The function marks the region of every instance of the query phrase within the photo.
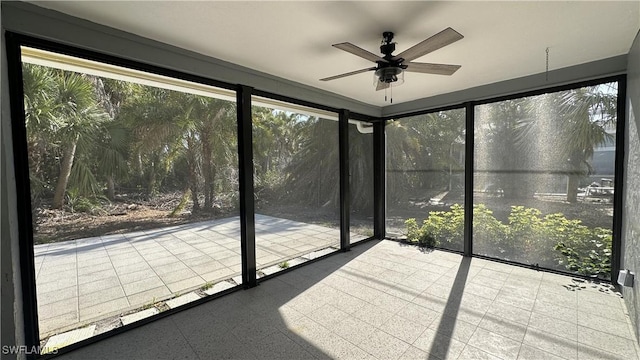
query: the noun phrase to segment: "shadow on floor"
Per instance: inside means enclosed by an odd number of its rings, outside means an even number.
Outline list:
[[[375,245],[377,240],[356,247],[348,253],[337,254],[321,261],[310,264],[265,281],[255,288],[242,290],[173,315],[59,356],[59,359],[262,359],[319,359],[342,358],[367,358],[371,356],[326,328],[313,321],[308,321],[305,315],[334,299],[323,299],[321,291],[313,286],[352,260]]]
[[[453,318],[457,318],[469,272],[471,261],[471,257],[462,257],[455,279],[450,291],[443,313]],[[435,337],[432,344],[438,346],[441,354],[447,354],[453,337],[453,332],[456,326],[450,326],[444,321],[440,321]],[[435,355],[435,352],[430,352],[428,360],[442,360]]]

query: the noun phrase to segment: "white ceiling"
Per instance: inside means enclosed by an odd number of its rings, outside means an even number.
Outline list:
[[[640,27],[640,1],[589,1],[475,2],[388,1],[366,2],[308,1],[250,2],[188,1],[69,1],[65,2],[39,1],[38,5],[132,33],[342,95],[373,105],[385,106],[384,94],[374,89],[372,72],[321,83],[320,78],[374,66],[371,62],[331,47],[333,43],[350,42],[377,54],[383,31],[394,31],[397,53],[450,26],[465,36],[462,40],[415,60],[419,62],[449,63],[463,65],[453,76],[406,73],[404,85],[393,89],[394,104],[537,73],[545,72],[545,49],[549,47],[549,70],[556,69],[628,53],[633,40]]]

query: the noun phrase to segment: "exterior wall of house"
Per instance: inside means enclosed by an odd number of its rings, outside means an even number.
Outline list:
[[[621,267],[636,273],[636,277],[640,276],[640,149],[640,31],[636,37],[628,57],[628,77],[626,107],[627,113],[625,153],[623,219],[622,239],[623,259]],[[623,294],[626,305],[637,336],[640,336],[640,283],[636,280],[633,287],[624,287]]]

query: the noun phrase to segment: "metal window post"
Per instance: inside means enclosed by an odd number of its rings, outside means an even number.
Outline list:
[[[626,116],[626,76],[622,76],[618,81],[617,113],[616,130],[615,166],[613,210],[613,232],[612,243],[611,266],[611,281],[616,284],[618,273],[621,268],[623,252],[622,245],[622,237],[623,201],[624,171]]]
[[[349,156],[348,126],[349,114],[348,110],[342,109],[339,114],[339,165],[340,181],[339,185],[340,189],[340,247],[341,251],[348,251],[350,247],[350,179]]]
[[[464,187],[465,185],[464,212],[464,256],[472,256],[473,252],[473,241],[472,237],[473,231],[473,181],[474,159],[474,123],[475,119],[474,106],[472,102],[466,103],[466,109],[465,113],[466,117],[465,134],[465,167],[464,171],[465,177]]]
[[[244,288],[250,288],[257,286],[256,275],[256,260],[255,219],[253,154],[251,97],[253,88],[241,85],[237,91],[237,115],[238,135],[239,181],[240,215],[241,235],[242,279]]]
[[[386,163],[385,121],[375,122],[373,128],[373,142],[374,180],[374,237],[378,239],[383,239],[386,235],[386,173],[385,175]]]

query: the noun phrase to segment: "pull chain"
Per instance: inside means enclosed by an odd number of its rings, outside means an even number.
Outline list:
[[[547,47],[546,50],[546,65],[545,80],[548,81],[549,63],[549,47]]]

